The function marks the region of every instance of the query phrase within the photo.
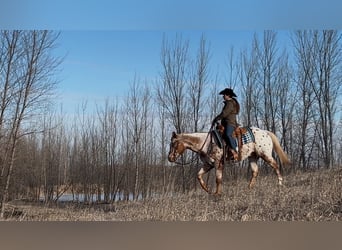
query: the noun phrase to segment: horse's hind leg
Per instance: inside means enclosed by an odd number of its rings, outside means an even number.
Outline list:
[[[267,156],[265,155],[261,157],[274,169],[276,174],[277,174],[278,180],[278,184],[281,185],[282,185],[283,181],[283,179],[279,169],[278,165],[276,161],[272,156]]]
[[[258,170],[257,159],[259,158],[255,157],[249,157],[249,161],[250,167],[252,171],[252,176],[250,180],[249,187],[249,188],[253,188],[256,182],[256,179],[258,175]]]

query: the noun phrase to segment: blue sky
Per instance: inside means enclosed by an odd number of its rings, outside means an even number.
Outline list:
[[[88,101],[90,105],[103,103],[107,99],[127,97],[130,85],[134,80],[135,76],[139,78],[141,82],[146,81],[152,85],[159,77],[161,72],[160,53],[164,35],[168,40],[174,40],[177,34],[182,36],[183,41],[188,40],[190,56],[194,58],[198,48],[201,36],[204,35],[209,46],[211,56],[210,60],[211,74],[218,74],[223,88],[226,75],[225,71],[228,61],[228,53],[233,45],[236,55],[242,49],[250,48],[255,31],[62,31],[58,41],[59,45],[55,52],[58,56],[65,57],[61,67],[59,90],[59,101],[69,113],[84,101]],[[280,42],[289,42],[288,32],[284,31],[278,33]]]
[[[109,31],[62,31],[59,38],[59,46],[56,51],[56,54],[65,58],[61,66],[60,81],[61,100],[65,104],[74,106],[83,101],[102,103],[105,99],[126,96],[130,85],[136,75],[142,78],[150,79],[156,77],[158,64],[159,42],[160,36],[153,32]]]
[[[212,70],[220,72],[221,76],[227,60],[227,55],[231,46],[235,47],[237,52],[242,48],[250,46],[254,31],[261,32],[266,29],[283,30],[280,42],[287,41],[286,30],[301,29],[318,29],[327,28],[342,29],[341,21],[342,1],[336,0],[326,0],[316,4],[311,1],[291,0],[241,0],[237,1],[222,0],[100,0],[2,0],[0,14],[0,29],[50,29],[60,31],[59,46],[54,53],[60,56],[65,56],[60,75],[59,100],[69,110],[73,109],[84,100],[101,103],[106,98],[122,97],[128,93],[128,86],[133,80],[135,75],[141,79],[151,81],[157,77],[160,71],[160,52],[163,34],[172,40],[176,32],[182,34],[184,39],[190,40],[190,50],[197,50],[200,36],[204,33],[210,45],[210,49],[212,54],[211,63]]]
[[[1,0],[0,23],[3,28],[21,27],[25,29],[39,28],[50,29],[70,29],[75,30],[84,29],[88,30],[99,29],[133,30],[140,29],[185,29],[189,30],[238,29],[281,29],[304,28],[341,27],[340,15],[342,4],[340,0],[327,0],[321,1],[297,0],[209,0],[89,0]]]

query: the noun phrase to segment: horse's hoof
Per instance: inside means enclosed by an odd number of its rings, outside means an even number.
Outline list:
[[[222,200],[222,194],[220,193],[214,193],[212,196],[212,201],[214,202],[218,202]]]

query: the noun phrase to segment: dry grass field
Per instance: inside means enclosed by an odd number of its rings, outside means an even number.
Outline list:
[[[283,187],[279,187],[273,174],[267,176],[259,177],[256,187],[252,190],[248,190],[246,178],[224,184],[224,194],[218,198],[207,194],[200,189],[192,193],[170,197],[162,197],[141,201],[134,201],[116,202],[112,204],[103,204],[83,205],[71,203],[55,204],[50,206],[21,202],[12,202],[7,205],[6,220],[13,221],[342,221],[342,169],[332,169],[306,173],[301,173],[285,175],[285,182]]]

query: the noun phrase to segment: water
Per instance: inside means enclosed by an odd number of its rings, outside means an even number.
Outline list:
[[[63,202],[72,202],[70,201],[79,202],[86,202],[84,201],[91,202],[95,202],[99,201],[98,199],[98,195],[96,194],[86,196],[85,194],[71,194],[67,193],[69,194],[64,194],[59,197],[58,201]],[[110,195],[110,200],[111,200],[115,197],[115,200],[113,201],[118,201],[127,199],[125,194],[122,192],[120,193],[118,193],[115,195],[114,194]],[[130,193],[128,197],[128,200],[133,201],[134,199],[134,197],[132,193]],[[142,194],[139,194],[138,196],[138,200],[142,200],[143,199]],[[104,194],[101,194],[100,199],[100,201],[104,201]],[[45,200],[44,196],[39,199],[41,200]],[[56,198],[55,196],[54,199]]]

